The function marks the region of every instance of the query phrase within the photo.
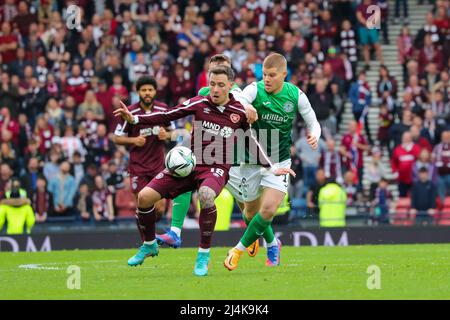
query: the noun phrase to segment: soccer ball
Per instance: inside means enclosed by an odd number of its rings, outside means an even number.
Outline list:
[[[194,169],[196,165],[196,157],[189,148],[181,146],[176,146],[169,151],[166,156],[165,161],[165,166],[168,171],[173,175],[177,177],[185,177],[189,175]]]

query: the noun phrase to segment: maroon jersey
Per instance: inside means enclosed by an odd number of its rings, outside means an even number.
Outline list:
[[[241,103],[234,99],[233,95],[229,94],[229,103],[223,106],[217,106],[210,100],[210,96],[205,97],[201,96],[194,97],[166,112],[157,112],[149,114],[136,114],[135,120],[136,126],[143,127],[150,125],[155,125],[171,121],[191,115],[194,115],[194,122],[191,141],[191,149],[194,153],[197,159],[197,166],[202,167],[210,167],[213,165],[228,171],[232,164],[232,155],[235,137],[234,133],[236,129],[249,130],[245,109]],[[223,154],[215,158],[216,154],[210,151],[214,149],[214,146],[221,148]],[[213,160],[207,158],[210,153]],[[198,130],[202,130],[200,136]]]
[[[130,157],[129,164],[129,171],[131,175],[139,176],[140,175],[149,175],[154,176],[164,169],[165,145],[164,141],[159,140],[158,136],[161,126],[166,127],[170,127],[171,125],[170,121],[164,120],[150,127],[146,127],[130,124],[125,121],[123,124],[119,123],[116,128],[114,134],[118,136],[123,136],[127,134],[129,137],[146,136],[146,142],[141,148],[134,145],[129,146]],[[140,107],[139,102],[128,107],[133,115],[145,115],[158,114],[161,112],[167,111],[168,108],[166,104],[155,100],[151,111],[147,112]]]

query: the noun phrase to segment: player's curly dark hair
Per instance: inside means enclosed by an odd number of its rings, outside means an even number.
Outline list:
[[[136,82],[136,90],[139,91],[140,87],[142,87],[144,85],[152,85],[156,91],[157,89],[157,84],[156,80],[152,77],[148,76],[141,76]]]

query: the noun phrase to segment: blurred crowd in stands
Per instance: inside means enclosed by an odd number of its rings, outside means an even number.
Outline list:
[[[236,83],[241,87],[262,79],[262,61],[272,50],[283,54],[288,62],[288,81],[298,85],[307,95],[323,128],[323,139],[316,153],[307,148],[301,118],[296,122],[292,152],[298,177],[292,183],[291,199],[303,198],[311,212],[317,207],[317,193],[330,177],[334,177],[347,192],[347,207],[357,203],[370,203],[376,209],[379,222],[393,199],[388,184],[397,183],[401,197],[412,197],[412,210],[432,212],[444,203],[450,189],[449,73],[450,63],[450,1],[433,0],[433,10],[424,17],[423,28],[416,34],[409,34],[407,1],[396,0],[394,9],[385,1],[364,0],[360,1],[226,0],[199,1],[109,0],[90,1],[38,0],[32,1],[0,0],[0,60],[1,70],[0,105],[0,198],[7,198],[11,188],[20,188],[22,197],[29,198],[38,223],[54,216],[75,216],[84,221],[109,220],[134,215],[135,204],[127,174],[127,151],[111,142],[116,123],[111,113],[122,101],[129,104],[139,101],[133,85],[139,76],[149,74],[156,78],[158,85],[157,99],[173,106],[196,94],[199,88],[207,85],[208,58],[217,52],[228,55],[236,72]],[[403,23],[401,34],[393,45],[398,46],[398,61],[403,67],[402,77],[395,79],[383,63],[382,44],[388,44],[389,25]],[[367,118],[369,107],[379,110],[380,127],[376,136],[370,136]],[[375,97],[366,76],[374,59],[381,63]],[[354,119],[343,133],[339,131],[346,102],[350,102]],[[371,27],[370,4],[381,8],[381,30]],[[386,149],[390,158],[395,180],[388,180],[381,159]],[[77,26],[68,10],[72,3],[82,8],[81,24]],[[363,191],[363,176],[370,181],[370,192]],[[424,203],[424,192],[432,199],[438,199],[438,203]],[[405,90],[399,95],[397,81],[405,81]],[[189,128],[189,122],[179,120],[177,128]],[[395,20],[388,19],[389,10],[395,10]],[[364,154],[371,154],[370,163],[365,163]],[[336,133],[342,134],[341,141],[336,141]]]

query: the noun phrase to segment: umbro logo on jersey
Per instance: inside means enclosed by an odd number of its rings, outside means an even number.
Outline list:
[[[212,109],[206,108],[203,109],[204,113],[209,114],[211,110]]]

